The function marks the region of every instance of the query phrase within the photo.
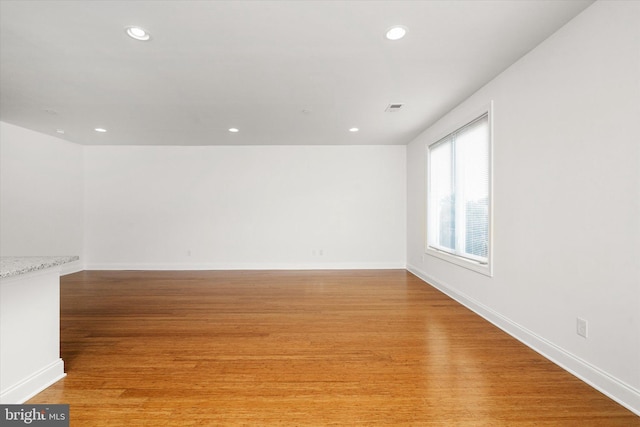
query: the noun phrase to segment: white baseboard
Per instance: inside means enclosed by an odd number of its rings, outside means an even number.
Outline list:
[[[412,265],[407,265],[407,270],[437,289],[471,310],[496,326],[554,363],[612,399],[636,414],[640,416],[640,391],[561,348],[488,307],[469,297],[455,290]]]
[[[367,262],[360,263],[356,262],[334,263],[329,262],[325,263],[86,263],[84,270],[173,270],[177,271],[200,270],[347,270],[351,269],[355,270],[376,269],[405,269],[406,265],[402,262],[395,263],[391,262],[387,263]]]
[[[7,389],[2,391],[0,395],[0,404],[22,404],[48,387],[66,376],[64,372],[64,363],[62,359],[57,360],[19,383],[14,385]]]
[[[70,263],[64,264],[61,267],[61,273],[60,273],[62,276],[78,272],[83,271],[83,269],[82,260],[78,260]]]

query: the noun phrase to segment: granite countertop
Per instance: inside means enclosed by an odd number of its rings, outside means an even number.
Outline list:
[[[15,257],[0,257],[0,278],[6,278],[18,276],[24,274],[57,266],[79,260],[79,256],[17,256]]]

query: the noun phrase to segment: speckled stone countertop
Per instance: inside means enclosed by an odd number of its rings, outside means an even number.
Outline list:
[[[79,260],[79,256],[23,256],[21,257],[0,257],[0,278],[6,278],[18,276],[24,274],[57,266]]]

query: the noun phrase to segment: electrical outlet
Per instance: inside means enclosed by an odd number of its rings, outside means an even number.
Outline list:
[[[577,318],[576,329],[577,334],[585,338],[587,338],[588,334],[587,320],[579,318]]]

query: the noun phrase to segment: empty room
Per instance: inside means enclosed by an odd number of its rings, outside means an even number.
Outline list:
[[[607,0],[347,1],[212,1],[0,0],[0,424],[76,426],[349,426],[640,426],[640,1]]]

